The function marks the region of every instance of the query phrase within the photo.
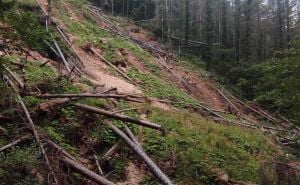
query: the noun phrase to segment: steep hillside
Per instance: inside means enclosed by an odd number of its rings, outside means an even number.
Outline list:
[[[14,2],[4,1],[6,9],[1,9],[0,35],[1,61],[0,127],[0,180],[6,184],[95,184],[102,177],[117,184],[161,184],[158,177],[148,163],[139,158],[132,146],[120,135],[116,134],[118,129],[124,131],[137,150],[148,154],[162,171],[175,184],[248,184],[261,182],[260,175],[264,175],[267,180],[272,181],[275,171],[266,173],[260,165],[267,160],[273,166],[278,159],[296,161],[298,156],[285,155],[285,150],[276,140],[284,144],[292,142],[292,146],[297,145],[293,140],[299,136],[299,129],[281,118],[275,117],[257,107],[253,108],[234,97],[212,78],[210,74],[194,63],[196,59],[192,57],[178,57],[174,54],[163,51],[163,47],[151,34],[120,17],[112,17],[99,12],[85,1],[75,0],[62,0],[52,1],[52,25],[45,28],[47,4],[46,0]],[[83,167],[79,169],[71,165],[70,159]],[[96,172],[97,178],[90,178],[91,171]],[[89,170],[89,174],[82,173],[82,168]],[[29,113],[25,114],[27,106]],[[23,100],[26,107],[21,104]]]

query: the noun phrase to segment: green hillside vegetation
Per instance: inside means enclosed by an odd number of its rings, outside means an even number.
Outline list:
[[[0,65],[13,69],[18,76],[22,76],[23,72],[16,70],[12,62],[21,62],[24,66],[26,85],[26,91],[21,92],[22,98],[27,106],[39,133],[44,140],[51,139],[94,172],[98,170],[92,157],[94,153],[101,156],[119,140],[106,123],[110,121],[120,129],[124,129],[125,123],[131,129],[141,142],[145,151],[171,179],[175,184],[215,184],[215,180],[222,174],[228,174],[230,180],[256,183],[260,182],[261,164],[265,161],[296,159],[293,155],[285,155],[287,151],[281,146],[276,144],[276,135],[268,135],[257,129],[251,129],[216,121],[202,115],[196,111],[187,109],[186,105],[193,105],[197,102],[188,96],[184,90],[168,80],[163,68],[155,61],[151,54],[136,44],[124,38],[100,29],[95,19],[87,10],[87,5],[82,0],[69,0],[64,2],[68,4],[68,8],[59,1],[52,1],[54,15],[64,24],[64,30],[75,38],[73,45],[83,50],[88,44],[100,50],[106,59],[113,62],[124,61],[130,68],[125,73],[137,83],[144,96],[177,102],[169,105],[169,109],[164,109],[153,105],[148,102],[137,104],[120,100],[89,98],[70,101],[54,108],[43,110],[41,105],[50,101],[36,97],[37,93],[68,94],[78,94],[97,90],[97,86],[84,77],[71,78],[67,75],[62,75],[55,65],[50,64],[40,67],[43,61],[33,60],[26,60],[22,54],[15,53],[10,56],[0,57]],[[295,49],[287,52],[286,56],[271,59],[267,62],[236,67],[230,67],[230,72],[225,77],[230,86],[234,85],[245,99],[257,102],[272,111],[278,111],[296,123],[300,123],[300,52],[297,47],[299,43],[295,43]],[[21,46],[38,52],[45,57],[56,59],[55,55],[49,47],[54,47],[48,32],[45,28],[40,15],[39,8],[33,0],[27,3],[17,1],[15,5],[8,0],[0,1],[1,8],[0,21],[9,25],[15,32],[0,31],[0,38],[8,38]],[[35,140],[22,143],[12,149],[0,153],[0,184],[39,184],[37,174],[41,175],[44,179],[43,183],[47,184],[47,171]],[[18,136],[31,133],[23,118],[21,109],[15,93],[1,80],[0,85],[0,114],[13,119],[1,123],[0,147],[9,143]],[[135,118],[145,115],[146,119],[161,125],[167,130],[165,134],[151,129],[140,127],[84,111],[73,105],[77,102],[112,111],[136,108],[123,113]],[[142,163],[127,145],[123,142],[114,156],[106,163],[101,165],[105,174],[109,174],[106,178],[114,182],[120,182],[126,179],[126,168],[131,160],[135,163]],[[89,184],[93,182],[70,170],[59,162],[60,152],[47,147],[47,151],[54,171],[62,182],[69,184]],[[208,77],[217,71],[217,67],[208,72],[203,61],[199,61],[198,56],[187,53],[181,56],[174,56],[185,69],[195,72],[201,76]],[[125,48],[145,67],[143,71],[116,53]],[[68,46],[59,36],[54,27],[48,28],[65,53],[71,52]],[[145,173],[141,184],[160,184],[151,173]],[[124,17],[111,18],[120,24],[126,24]],[[70,20],[70,6],[77,18]],[[108,74],[121,78],[116,72],[107,70]],[[222,115],[238,120],[235,115],[224,113]],[[0,67],[1,79],[5,71]]]

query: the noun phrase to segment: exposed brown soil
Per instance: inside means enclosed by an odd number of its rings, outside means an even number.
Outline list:
[[[167,75],[169,80],[176,84],[186,92],[193,97],[202,102],[211,108],[224,111],[227,111],[228,107],[228,104],[220,94],[214,89],[210,86],[214,86],[213,82],[206,79],[201,78],[196,74],[190,71],[188,71],[182,67],[173,63],[172,61],[168,61],[166,65],[174,71],[180,78],[184,79],[191,88],[184,87],[181,82],[168,71],[160,65],[163,74],[164,72],[166,77]],[[143,29],[133,25],[129,25],[126,29],[130,34],[133,37],[137,39],[150,44],[157,48],[161,48],[161,44],[151,36],[147,31]],[[140,70],[145,71],[144,66],[141,66],[140,62],[141,61],[132,60],[131,62]]]
[[[132,162],[129,162],[129,163],[126,169],[126,181],[118,183],[116,184],[119,185],[137,185],[141,183],[145,175],[145,171]]]
[[[192,90],[188,90],[188,94],[189,94],[200,101],[204,103],[210,107],[214,109],[225,111],[227,111],[228,103],[224,101],[224,98],[217,93],[216,90],[210,86],[214,86],[213,82],[207,79],[203,79],[201,78],[197,75],[190,71],[188,71],[184,69],[180,66],[174,66],[172,70],[179,76],[187,82],[192,88]]]
[[[197,75],[185,70],[181,66],[171,65],[172,69],[177,75],[186,80],[193,89],[192,91],[183,87],[181,83],[176,79],[169,74],[165,74],[165,76],[169,76],[169,80],[176,83],[193,97],[204,103],[210,107],[214,109],[220,110],[227,111],[228,104],[224,100],[215,90],[210,87],[212,84],[208,85],[209,82],[205,79],[202,79]],[[86,53],[80,48],[75,47],[78,54],[84,63],[85,68],[83,69],[84,73],[88,75],[95,84],[105,86],[108,88],[113,87],[117,87],[119,92],[128,93],[141,93],[141,91],[135,86],[123,80],[108,74],[105,71],[106,65],[98,59]],[[134,25],[130,25],[125,28],[128,33],[132,36],[138,39],[148,43],[152,45],[157,48],[160,48],[161,44],[145,30]],[[135,67],[141,71],[146,71],[144,64],[135,56],[127,50],[125,49],[119,53],[127,57],[128,62],[135,66]],[[79,18],[72,10],[67,3],[63,3],[63,5],[67,10],[72,20],[79,22],[83,19]],[[72,44],[77,38],[69,34],[68,35],[71,39]],[[39,0],[42,5],[46,6],[47,4],[46,0]],[[159,107],[166,108],[166,106],[160,103]],[[161,70],[166,72],[166,69]],[[158,106],[157,103],[154,104]]]
[[[92,55],[87,53],[83,50],[80,48],[73,45],[73,46],[80,58],[83,63],[83,69],[81,69],[88,78],[95,84],[100,86],[104,86],[104,88],[117,88],[120,93],[136,94],[140,94],[142,92],[135,85],[131,84],[120,78],[118,78],[114,76],[107,73],[108,69],[108,66],[107,66],[98,58]],[[70,19],[79,23],[83,18],[78,17],[71,9],[69,4],[67,3],[63,3],[63,5],[67,11],[70,16]],[[47,0],[39,0],[40,3],[45,9],[47,5]],[[69,38],[71,38],[71,42],[74,43],[78,38],[70,34],[68,34]],[[62,22],[60,20],[56,19],[58,23],[64,27]],[[55,19],[55,10],[53,16]],[[56,14],[58,13],[57,11]]]
[[[92,81],[98,85],[103,86],[107,88],[117,88],[120,93],[136,94],[140,94],[141,92],[136,86],[129,83],[124,80],[108,74],[104,71],[108,69],[108,67],[102,61],[92,55],[87,53],[80,48],[76,47],[74,48],[81,59],[84,65],[84,69],[82,69],[85,74],[89,77],[90,77]]]

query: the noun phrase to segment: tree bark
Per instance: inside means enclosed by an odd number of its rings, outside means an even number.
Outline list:
[[[28,124],[34,136],[37,143],[44,158],[47,166],[51,174],[56,185],[59,185],[59,183],[53,171],[51,166],[47,155],[43,145],[41,142],[41,140],[37,130],[35,126],[28,110],[24,102],[23,101],[21,96],[19,95],[17,87],[14,84],[7,76],[4,76],[6,80],[7,80],[9,84],[15,92],[17,97],[17,99],[21,106],[23,110],[27,120],[28,120]]]
[[[124,73],[121,71],[115,66],[101,55],[94,49],[92,47],[88,47],[90,48],[86,48],[88,49],[103,60],[105,63],[114,69],[120,74],[128,80],[132,82],[133,80]]]
[[[18,144],[31,138],[31,136],[24,136],[20,138],[15,140],[12,142],[0,148],[0,152],[1,152]]]
[[[139,143],[137,139],[132,132],[128,127],[129,126],[125,126],[125,131],[126,133],[132,141],[142,149],[142,145]]]
[[[51,25],[51,0],[48,0],[48,12],[47,17],[48,25]]]
[[[25,85],[24,84],[21,79],[19,79],[15,73],[14,73],[8,68],[4,66],[4,70],[12,77],[15,82],[17,82],[18,86],[22,89],[23,89]]]
[[[50,140],[46,140],[48,141],[46,142],[54,148],[61,152],[63,153],[61,154],[63,154],[67,157],[74,161],[77,161],[73,156],[66,151],[60,146],[58,145],[54,142]]]
[[[119,120],[133,123],[139,125],[154,129],[161,131],[165,131],[164,130],[161,125],[156,124],[149,121],[144,120],[140,120],[124,115],[120,114],[116,114],[113,112],[111,112],[101,109],[86,105],[77,103],[74,104],[74,105],[80,108],[94,113],[103,115]]]
[[[171,185],[173,184],[171,181],[160,169],[147,155],[144,151],[123,132],[112,124],[113,123],[107,123],[115,133],[125,141],[129,146],[140,158],[144,160],[146,164],[150,169],[155,176],[160,180],[162,184],[167,185]]]
[[[80,173],[81,174],[92,180],[97,183],[105,185],[115,185],[114,183],[99,175],[92,171],[88,169],[82,165],[66,157],[62,157],[61,161],[63,162]]]
[[[125,95],[111,94],[42,94],[44,95],[40,95],[36,97],[45,99],[60,98],[108,98],[123,99],[127,99],[125,98],[130,97],[137,98],[137,97],[129,95]]]
[[[116,153],[115,152],[118,148],[122,141],[120,140],[118,141],[116,141],[118,142],[114,144],[104,155],[101,159],[103,161],[108,160],[112,154]]]

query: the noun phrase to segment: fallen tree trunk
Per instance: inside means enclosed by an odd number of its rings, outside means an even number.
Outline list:
[[[13,61],[9,62],[13,65],[17,66],[20,70],[21,69],[25,67],[25,65],[21,63]]]
[[[229,99],[222,91],[216,88],[214,88],[230,105],[239,113],[242,115],[240,116],[241,118],[246,120],[247,121],[251,122],[252,123],[257,123],[257,122],[246,115]]]
[[[50,109],[55,107],[56,109],[59,106],[63,105],[71,101],[71,99],[69,98],[63,98],[61,99],[57,99],[53,100],[43,103],[40,104],[35,108],[40,111],[45,111],[45,112],[50,110]]]
[[[154,175],[165,185],[171,185],[173,184],[171,181],[160,169],[148,156],[138,145],[134,142],[123,132],[111,123],[109,123],[111,122],[107,123],[116,134],[123,139],[138,156],[144,160],[146,164],[151,170]]]
[[[57,150],[59,151],[67,157],[74,161],[77,161],[75,158],[61,147],[54,142],[50,140],[47,140],[47,143]]]
[[[166,65],[168,64],[165,64],[165,58],[164,60],[162,56],[161,58],[160,55],[159,54],[160,59],[157,59],[157,62],[164,67],[174,75],[172,76],[174,76],[187,88],[188,88],[189,91],[193,91],[193,87],[190,85],[182,78],[171,69]],[[164,62],[164,63],[159,60],[162,59]]]
[[[277,123],[277,120],[275,118],[271,117],[268,115],[266,115],[250,106],[237,98],[231,94],[228,95],[238,102],[246,107],[250,110],[265,118],[270,121],[273,122]]]
[[[113,155],[118,148],[121,143],[121,140],[118,140],[117,143],[114,144],[104,155],[101,159],[101,161],[105,161],[109,159],[111,155]]]
[[[83,63],[75,48],[74,48],[72,44],[69,40],[65,35],[62,29],[63,28],[61,28],[58,26],[56,26],[56,28],[62,37],[67,43],[72,50],[75,55],[79,60],[81,63],[82,65]]]
[[[97,167],[100,175],[103,176],[104,174],[101,168],[98,157],[97,157],[95,153],[93,156],[95,160],[96,164]]]
[[[23,89],[25,85],[24,84],[22,81],[22,80],[19,79],[16,75],[17,74],[15,74],[8,68],[4,66],[4,70],[13,78],[16,83],[17,81],[18,86],[22,89]]]
[[[125,131],[126,133],[132,141],[142,149],[142,145],[139,143],[137,139],[132,132],[128,127],[129,126],[125,126]]]
[[[77,103],[74,104],[74,105],[80,108],[94,113],[103,115],[119,120],[133,123],[139,125],[154,129],[161,131],[165,131],[164,130],[161,125],[156,124],[149,121],[144,120],[140,120],[121,114],[116,114],[113,112],[108,111],[101,109],[86,105]]]
[[[27,136],[29,135],[25,136],[24,136],[18,139],[17,139],[10,143],[0,148],[0,152],[1,152],[7,149],[15,146],[20,143],[25,141],[31,138],[31,136]]]
[[[112,112],[115,114],[118,113],[122,113],[128,111],[136,110],[139,108],[127,108],[129,109],[124,109]]]
[[[58,98],[110,98],[121,99],[125,99],[130,96],[126,95],[110,94],[42,94],[44,95],[39,95],[36,97],[45,99]]]
[[[92,171],[88,169],[82,165],[66,157],[62,157],[61,161],[65,163],[67,165],[79,172],[81,174],[97,183],[105,185],[115,185],[114,183],[99,175]]]
[[[71,72],[71,70],[67,61],[60,48],[54,39],[53,38],[53,42],[58,52],[58,53],[62,60],[66,68],[69,73]]]
[[[43,145],[41,142],[38,132],[34,124],[32,119],[31,118],[30,114],[24,102],[23,101],[21,96],[19,95],[18,90],[14,83],[10,80],[10,78],[5,75],[4,76],[4,77],[15,92],[16,94],[17,99],[21,106],[23,110],[28,121],[28,124],[34,136],[37,143],[44,158],[47,166],[51,174],[56,185],[59,185],[58,181],[53,171],[51,166],[47,155]]]
[[[13,120],[11,118],[4,116],[0,114],[0,123],[2,121],[6,121],[11,122]]]
[[[47,61],[42,63],[40,66],[40,67],[44,67],[46,65],[50,62],[51,62],[51,60],[47,60]]]
[[[92,47],[88,47],[90,48],[86,48],[88,49],[103,60],[105,63],[114,69],[125,78],[130,81],[133,82],[133,80],[124,73],[121,71],[115,66],[110,62],[107,60],[94,49]]]

